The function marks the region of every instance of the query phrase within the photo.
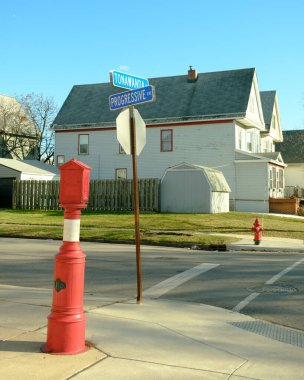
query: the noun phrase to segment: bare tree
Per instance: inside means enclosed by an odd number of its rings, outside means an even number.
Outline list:
[[[3,95],[0,95],[0,157],[23,159],[32,154],[36,146],[37,134],[35,128],[25,111],[18,102],[16,98]]]
[[[52,164],[54,159],[54,130],[50,127],[57,113],[57,107],[52,97],[45,97],[40,94],[30,93],[30,94],[19,96],[18,99],[20,103],[28,115],[31,122],[35,127],[36,134],[37,148],[37,159],[47,163]]]

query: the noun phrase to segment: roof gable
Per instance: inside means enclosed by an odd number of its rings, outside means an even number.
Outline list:
[[[187,120],[195,118],[202,119],[231,118],[244,117],[246,112],[255,69],[243,69],[199,74],[196,81],[188,81],[187,75],[153,78],[148,81],[155,86],[156,94],[156,102],[140,105],[140,113],[143,118],[151,122],[159,120],[164,121],[177,120]],[[114,124],[119,111],[109,111],[108,97],[120,91],[109,83],[99,84],[74,86],[54,121],[54,126],[74,125],[109,124]]]
[[[260,93],[263,111],[266,131],[277,141],[282,141],[283,137],[282,134],[280,116],[276,91],[262,91]]]
[[[251,121],[251,123],[255,125],[257,127],[263,131],[265,127],[262,107],[258,85],[256,73],[255,73],[253,79],[249,97],[248,102],[246,113],[246,119]]]

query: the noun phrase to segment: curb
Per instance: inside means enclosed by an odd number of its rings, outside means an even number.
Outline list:
[[[141,244],[144,245],[164,247],[189,248],[187,249],[194,250],[217,251],[227,251],[227,245],[225,244],[215,245],[217,244],[206,245],[202,244],[184,243],[169,243],[164,242],[156,243],[144,240],[141,240]],[[122,240],[100,239],[80,239],[80,242],[104,243],[113,244],[122,244],[135,245],[135,240]],[[4,235],[0,234],[1,239],[2,238],[29,239],[34,240],[47,240],[62,241],[62,238],[51,238],[48,236],[24,236]]]

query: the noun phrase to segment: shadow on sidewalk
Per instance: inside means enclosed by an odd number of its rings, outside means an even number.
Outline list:
[[[12,352],[33,353],[41,353],[40,349],[45,343],[45,341],[40,341],[42,342],[36,341],[15,341],[9,340],[11,341],[1,341],[0,344],[0,352]]]

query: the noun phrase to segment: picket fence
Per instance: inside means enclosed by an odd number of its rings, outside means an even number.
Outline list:
[[[133,180],[90,180],[90,186],[89,201],[86,210],[91,211],[129,211],[133,210]],[[15,180],[13,187],[13,209],[59,210],[59,181],[29,181]],[[160,210],[159,199],[159,193],[160,179],[138,179],[139,199],[139,206],[141,211],[154,211],[158,212]]]

